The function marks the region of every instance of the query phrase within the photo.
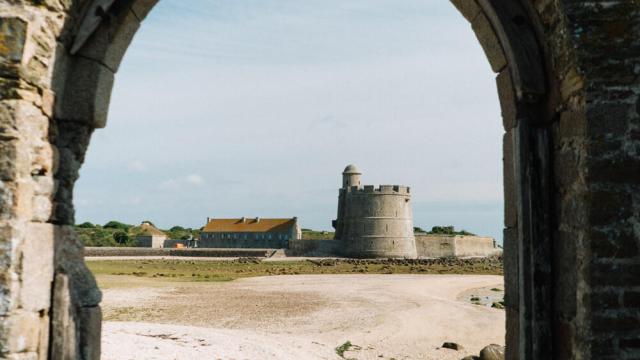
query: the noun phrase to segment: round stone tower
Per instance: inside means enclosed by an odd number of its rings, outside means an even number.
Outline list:
[[[395,185],[383,185],[376,188],[372,185],[360,186],[360,173],[355,166],[349,165],[343,173],[343,186],[339,192],[338,217],[333,223],[336,230],[335,239],[341,241],[341,252],[344,256],[362,258],[417,258],[413,226],[410,187]]]

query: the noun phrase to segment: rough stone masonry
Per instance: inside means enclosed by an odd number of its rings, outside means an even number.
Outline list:
[[[581,1],[573,0],[452,0],[476,35],[495,74],[504,127],[505,273],[507,316],[507,359],[640,359],[640,85],[640,4],[638,0]],[[70,226],[74,221],[72,190],[93,130],[105,126],[111,90],[120,60],[141,23],[157,0],[0,0],[0,359],[98,359],[100,350],[100,293],[82,260],[82,248]]]

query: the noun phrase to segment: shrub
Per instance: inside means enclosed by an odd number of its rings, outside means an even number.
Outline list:
[[[87,228],[85,229],[93,228],[96,226],[90,222],[84,222],[76,226],[80,228]]]
[[[118,229],[126,231],[128,231],[128,229],[132,226],[116,221],[108,221],[103,227],[105,228]]]
[[[455,230],[454,226],[448,225],[450,226],[434,226],[430,232],[427,233],[432,234],[453,235],[463,235],[472,236],[476,234],[474,234],[465,230],[457,231]]]
[[[113,240],[119,244],[123,245],[128,243],[130,238],[128,234],[122,231],[118,231],[113,234]]]

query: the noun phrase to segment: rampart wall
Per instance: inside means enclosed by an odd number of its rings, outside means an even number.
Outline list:
[[[343,243],[337,240],[316,239],[314,240],[295,240],[289,241],[289,247],[286,251],[287,256],[334,256],[340,252],[339,246]]]
[[[415,235],[415,240],[418,257],[458,257],[487,256],[496,255],[502,253],[502,249],[495,246],[495,240],[490,237],[467,236],[457,235],[453,236],[447,235]]]

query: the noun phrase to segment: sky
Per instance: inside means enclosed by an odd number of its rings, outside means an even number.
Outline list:
[[[412,0],[161,0],[143,23],[126,54],[116,76],[106,128],[95,131],[74,192],[77,224],[86,221],[103,224],[111,219],[133,224],[149,219],[162,228],[174,226],[203,227],[207,217],[298,217],[302,227],[328,231],[335,216],[342,171],[347,164],[356,163],[363,173],[363,184],[397,184],[411,186],[415,226],[449,225],[479,234],[502,239],[502,128],[494,75],[469,25],[448,1]]]

